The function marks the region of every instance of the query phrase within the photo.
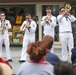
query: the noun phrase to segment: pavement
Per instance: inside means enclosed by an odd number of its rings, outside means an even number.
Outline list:
[[[21,53],[22,46],[12,46],[10,47],[11,49],[11,54],[13,62],[10,62],[10,63],[12,67],[12,71],[13,75],[15,75],[17,71],[21,64],[20,62],[19,64],[19,61]],[[54,51],[55,55],[56,53],[61,60],[61,49],[59,48],[60,49],[55,49]],[[3,45],[3,50],[2,57],[5,61],[6,59],[6,54],[5,47]],[[70,63],[69,53],[68,55],[68,60]],[[28,61],[28,56],[27,59]]]

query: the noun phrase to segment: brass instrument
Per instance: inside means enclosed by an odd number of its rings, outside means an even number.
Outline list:
[[[26,29],[25,25],[22,27],[20,27],[20,31],[26,31]]]
[[[45,22],[48,26],[49,22],[49,21],[48,18]]]
[[[27,26],[29,26],[28,21],[27,23],[20,27],[20,31],[26,31]]]
[[[69,4],[65,4],[65,10],[66,10],[70,11],[71,9],[71,5]]]
[[[50,18],[49,20],[49,16],[46,20],[45,18],[45,22],[47,25],[51,24],[48,22],[51,22]]]
[[[5,26],[5,22],[6,21],[2,20],[2,33],[0,34],[4,34]]]
[[[30,32],[29,28],[30,30],[30,23],[32,22],[27,22],[26,20],[26,23],[22,26],[20,27],[20,31],[26,31],[27,28],[29,32]]]

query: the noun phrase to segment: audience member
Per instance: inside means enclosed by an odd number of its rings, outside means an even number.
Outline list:
[[[73,69],[72,71],[73,68],[71,63],[65,61],[61,61],[57,63],[54,67],[54,71],[55,75],[73,75]]]
[[[50,52],[47,54],[46,61],[52,64],[53,66],[60,61],[59,57],[55,54]]]
[[[54,65],[58,62],[60,61],[59,57],[55,54],[50,51],[49,51],[47,55],[46,60],[47,61],[53,65]],[[43,37],[43,41],[47,42],[49,45],[49,41],[50,43],[52,38],[53,39],[51,36],[47,35]],[[51,49],[49,48],[48,48],[49,50]]]
[[[10,68],[12,68],[8,61],[4,61],[1,57],[0,60],[0,75],[12,75],[12,69]]]
[[[0,63],[4,63],[8,65],[8,67],[9,65],[12,70],[12,66],[9,64],[8,60],[6,61],[4,61],[1,57],[0,59]]]
[[[72,52],[71,56],[71,60],[73,65],[76,64],[76,47],[75,47],[70,51]]]
[[[47,42],[42,41],[38,41],[34,43],[29,44],[27,51],[28,55],[29,54],[30,59],[31,60],[23,63],[22,63],[19,69],[20,70],[18,70],[16,75],[55,75],[53,74],[54,70],[53,64],[52,66],[50,63],[49,63],[45,61],[49,46],[50,46],[51,49],[53,42],[52,44],[53,40],[52,39],[52,41],[48,43],[50,44],[48,47]]]
[[[73,75],[76,75],[76,64],[74,64],[73,67]]]
[[[73,71],[74,75],[76,75],[76,47],[75,47],[70,51],[72,52],[71,59],[73,67]]]

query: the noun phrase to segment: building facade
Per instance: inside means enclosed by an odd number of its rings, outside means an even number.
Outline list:
[[[64,5],[67,1],[67,0],[62,1],[64,0],[0,0],[0,11],[4,11],[6,14],[6,18],[9,19],[12,25],[12,29],[9,30],[11,44],[22,44],[22,40],[23,32],[21,32],[19,31],[19,27],[20,27],[25,18],[24,15],[27,13],[31,13],[31,14],[33,18],[36,22],[37,24],[36,39],[37,40],[41,40],[43,36],[42,31],[43,33],[43,29],[40,24],[42,16],[45,15],[46,15],[45,10],[46,7],[48,6],[52,7],[53,15],[56,16],[59,14],[59,8],[63,6],[64,6]],[[71,13],[76,17],[76,7],[75,3],[76,5],[76,0],[68,0],[68,2],[72,7],[72,9]],[[55,41],[59,41],[58,34],[58,29],[56,26],[55,32],[56,36],[55,34]],[[75,26],[74,28],[74,32],[76,32]]]

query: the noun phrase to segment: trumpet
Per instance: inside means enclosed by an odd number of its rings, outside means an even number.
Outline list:
[[[48,18],[45,22],[48,26],[49,22],[49,21]]]
[[[48,22],[51,22],[50,17],[46,16],[45,22],[48,26],[50,23]]]
[[[65,10],[66,10],[70,11],[71,9],[71,5],[69,4],[65,4]]]
[[[26,29],[25,25],[20,27],[20,31],[26,31]]]
[[[20,31],[26,31],[27,28],[30,32],[29,28],[30,28],[29,24],[24,24],[24,25],[20,27]]]
[[[5,27],[5,23],[3,19],[2,22],[2,33],[0,34],[4,34]]]

